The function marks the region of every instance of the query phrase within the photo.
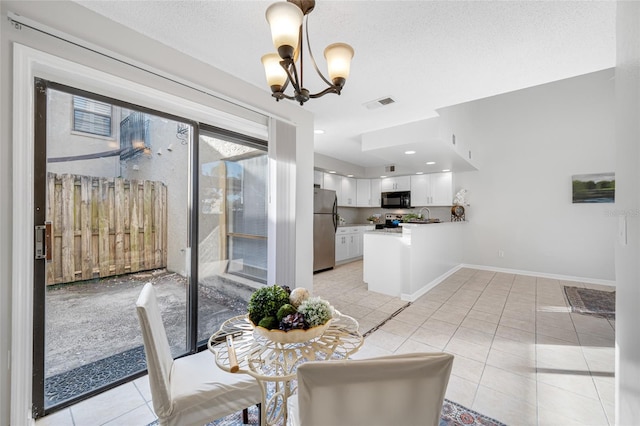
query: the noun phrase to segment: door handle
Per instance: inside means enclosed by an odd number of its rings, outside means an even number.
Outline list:
[[[52,260],[51,233],[51,222],[45,222],[45,225],[39,225],[35,226],[35,250],[34,248],[35,255],[35,259],[43,259],[49,262]]]

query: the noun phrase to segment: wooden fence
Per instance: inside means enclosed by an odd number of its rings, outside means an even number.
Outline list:
[[[52,261],[47,264],[47,285],[65,283],[165,267],[167,263],[167,189],[165,184],[159,181],[127,180],[120,178],[104,178],[66,174],[48,173],[47,220],[52,223]]]

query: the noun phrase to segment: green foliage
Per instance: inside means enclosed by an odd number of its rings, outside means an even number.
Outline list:
[[[283,288],[277,285],[261,287],[253,293],[248,304],[248,309],[249,319],[255,324],[259,324],[262,319],[266,317],[272,317],[276,318],[279,309],[284,305],[289,303],[289,295]]]
[[[279,321],[273,316],[268,316],[263,318],[259,321],[258,326],[271,330],[272,329],[277,329],[279,326]]]
[[[311,297],[303,302],[298,308],[298,312],[304,316],[305,320],[309,327],[313,327],[324,324],[332,318],[333,314],[330,306],[328,302],[318,297]]]
[[[281,306],[278,311],[276,317],[278,321],[282,321],[282,319],[288,315],[293,314],[297,312],[297,310],[293,305],[289,304],[284,304],[286,305]]]

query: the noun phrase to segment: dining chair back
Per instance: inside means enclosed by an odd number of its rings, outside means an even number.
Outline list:
[[[368,359],[315,362],[309,362],[300,366],[297,371],[298,384],[297,405],[294,400],[290,412],[291,420],[289,424],[307,426],[340,425],[386,426],[391,425],[413,426],[438,425],[445,393],[453,364],[453,356],[445,353],[413,353]]]
[[[154,288],[150,282],[143,287],[136,303],[136,308],[142,332],[153,406],[161,426],[169,425],[173,426],[202,425],[222,417],[244,409],[261,401],[261,391],[255,379],[248,375],[228,373],[216,367],[212,352],[204,351],[173,360],[168,339],[163,323]]]

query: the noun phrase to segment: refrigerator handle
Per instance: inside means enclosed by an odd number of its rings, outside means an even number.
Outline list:
[[[333,214],[332,215],[334,227],[334,232],[338,231],[337,230],[338,221],[337,206],[337,196],[334,200],[332,211]]]

